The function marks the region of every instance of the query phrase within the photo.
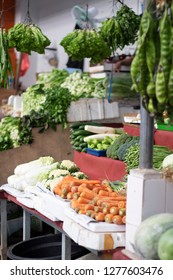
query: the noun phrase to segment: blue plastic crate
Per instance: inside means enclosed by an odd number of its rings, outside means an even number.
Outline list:
[[[96,150],[89,148],[87,148],[87,153],[92,155],[100,157],[99,156],[105,157],[106,155],[106,150]]]

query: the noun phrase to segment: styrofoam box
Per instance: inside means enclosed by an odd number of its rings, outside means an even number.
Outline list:
[[[109,103],[107,99],[89,98],[82,98],[76,102],[72,102],[68,110],[67,117],[67,121],[69,122],[84,121],[107,119],[115,118],[119,117],[119,107],[117,102],[113,102]]]
[[[124,247],[125,245],[125,232],[96,232],[91,231],[82,226],[74,221],[68,217],[66,217],[63,223],[63,230],[68,234],[71,239],[81,246],[83,246],[93,250],[101,251],[106,250],[110,250],[114,249],[118,247]]]

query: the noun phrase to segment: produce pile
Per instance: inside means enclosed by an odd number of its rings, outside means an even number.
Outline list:
[[[117,11],[116,16],[114,16],[102,22],[102,25],[99,31],[101,35],[110,48],[112,52],[115,52],[118,48],[122,49],[126,46],[132,44],[134,44],[137,38],[137,33],[139,29],[140,21],[140,16],[135,14],[135,12],[130,8],[126,5],[122,5],[122,7]]]
[[[44,156],[32,161],[25,163],[19,164],[14,170],[14,174],[10,175],[7,179],[7,181],[10,187],[17,189],[21,191],[25,191],[27,187],[28,188],[34,187],[38,183],[42,183],[45,188],[52,191],[55,185],[64,178],[64,176],[70,175],[76,178],[87,178],[87,175],[82,172],[78,168],[75,163],[69,160],[64,160],[58,163],[53,157],[49,156]]]
[[[131,169],[139,168],[140,145],[139,142],[140,141],[139,137],[135,136],[130,136],[130,135],[126,133],[122,133],[119,137],[114,140],[113,144],[109,146],[106,152],[106,154],[108,158],[117,159],[124,161],[126,164],[126,169],[128,173]],[[163,165],[163,161],[168,155],[172,154],[172,150],[165,146],[154,145],[153,148],[153,168],[157,170],[161,170]]]
[[[77,71],[68,76],[65,80],[61,85],[61,87],[66,88],[71,92],[72,98],[73,101],[78,100],[81,98],[105,98],[106,96],[107,89],[108,83],[108,79],[106,78],[94,78],[90,77],[88,73],[81,73]]]
[[[9,48],[16,48],[17,51],[27,53],[30,55],[32,51],[36,52],[40,54],[44,54],[45,50],[46,47],[50,45],[50,41],[42,32],[40,28],[36,25],[29,22],[23,22],[15,24],[12,28],[10,28],[8,32],[8,36]]]
[[[65,48],[64,49],[68,56],[72,58],[72,60],[82,60],[85,58],[91,58],[90,62],[96,64],[102,61],[111,55],[111,51],[109,47],[102,37],[97,31],[88,29],[83,29],[85,30],[75,30],[64,37],[60,43],[60,45]]]
[[[7,33],[5,29],[0,28],[0,88],[7,88],[9,84],[9,77],[13,78],[13,71],[11,61],[8,50],[9,46],[7,45],[9,44],[8,42]]]
[[[172,108],[173,104],[173,56],[172,52],[173,36],[172,28],[173,22],[173,2],[171,1],[164,0],[161,5],[156,6],[155,2],[151,1],[147,8],[144,12],[142,16],[138,37],[136,53],[131,66],[131,74],[133,82],[133,89],[140,93],[143,101],[143,105],[152,115],[156,116]]]
[[[133,44],[135,42],[139,28],[140,20],[140,16],[136,15],[133,10],[126,5],[122,4],[120,9],[117,12],[116,16],[109,18],[103,22],[101,27],[96,30],[87,29],[79,30],[75,30],[64,37],[60,43],[61,46],[63,46],[65,51],[72,60],[82,60],[85,58],[90,58],[90,62],[94,64],[100,63],[105,59],[110,57],[112,52],[113,52],[118,48],[124,48],[125,45]]]
[[[126,195],[121,195],[120,193],[113,190],[110,185],[105,182],[102,182],[98,180],[78,179],[74,179],[72,176],[68,175],[62,179],[53,190],[55,194],[61,196],[62,198],[66,198],[71,200],[71,208],[79,214],[87,215],[88,216],[99,222],[113,223],[118,225],[126,223]]]
[[[86,152],[88,147],[89,148],[96,150],[105,150],[111,145],[113,140],[117,137],[118,137],[122,130],[104,126],[99,123],[95,122],[79,122],[81,123],[76,123],[70,124],[70,135],[71,143],[73,150],[75,150],[81,152]]]
[[[134,248],[136,252],[142,259],[151,260],[173,260],[173,214],[171,213],[161,213],[159,214],[153,215],[147,218],[143,221],[141,223],[137,228],[135,235],[134,242]]]
[[[32,142],[32,128],[29,126],[25,126],[21,118],[17,117],[13,117],[7,116],[3,118],[0,123],[0,151],[2,151],[18,147],[22,145],[23,144],[28,144]]]

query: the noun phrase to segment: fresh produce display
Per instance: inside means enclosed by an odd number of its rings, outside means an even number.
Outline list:
[[[118,225],[126,223],[126,195],[121,195],[110,187],[109,184],[103,183],[99,180],[76,179],[69,175],[66,175],[57,185],[53,190],[55,194],[61,196],[62,198],[71,200],[71,208],[79,214],[83,214],[88,216],[94,219],[99,222],[113,223]]]
[[[61,87],[66,88],[68,88],[72,96],[73,101],[77,100],[81,98],[104,98],[106,95],[108,83],[108,79],[106,78],[94,78],[90,77],[88,73],[81,73],[77,71],[68,76],[65,80],[61,85]]]
[[[123,4],[119,10],[117,11],[116,15],[111,18],[109,18],[102,22],[102,25],[99,31],[101,35],[105,41],[111,49],[112,52],[115,52],[118,48],[122,49],[126,46],[135,43],[137,37],[137,33],[139,29],[140,21],[140,16],[135,14],[135,12],[130,8],[126,5]]]
[[[28,124],[28,123],[33,127],[38,127],[40,128],[40,132],[42,132],[50,127],[51,128],[55,130],[57,124],[61,124],[65,129],[67,126],[67,112],[71,102],[71,95],[68,89],[63,88],[55,86],[51,88],[49,88],[44,90],[45,98],[44,103],[43,101],[42,105],[38,111],[34,111],[34,110],[29,113],[29,115],[25,115],[23,118],[26,124]]]
[[[123,145],[125,143],[130,142],[132,140],[132,136],[131,136],[126,133],[122,133],[118,138],[116,138],[112,144],[112,145],[109,146],[106,152],[107,157],[110,158],[114,159],[118,159],[118,150],[122,144]]]
[[[27,53],[30,55],[32,51],[36,52],[40,54],[44,54],[45,50],[46,47],[50,45],[50,41],[42,32],[40,28],[36,25],[29,22],[23,22],[15,24],[12,28],[10,28],[8,32],[8,36],[9,48],[16,48],[17,51]]]
[[[93,122],[82,122],[78,123],[75,123],[70,125],[70,136],[71,142],[70,140],[73,150],[76,150],[82,152],[86,152],[87,144],[88,143],[84,142],[84,139],[86,136],[93,135],[93,133],[85,130],[85,125],[89,123],[91,125],[93,124],[95,127],[96,125],[100,126],[99,122],[98,124]]]
[[[68,56],[72,58],[72,60],[75,60],[79,61],[84,59],[85,58],[90,58],[90,62],[92,63],[96,63],[96,64],[101,62],[106,58],[108,58],[111,54],[111,50],[100,34],[100,33],[95,30],[85,29],[83,30],[75,30],[64,37],[60,43],[60,45],[65,48],[64,49]]]
[[[23,115],[29,115],[31,111],[33,111],[37,112],[41,109],[43,105],[46,100],[46,90],[56,86],[57,86],[58,89],[68,76],[70,74],[65,70],[59,70],[55,68],[48,74],[39,74],[36,84],[32,85],[33,86],[28,87],[24,93],[22,93],[22,107]]]
[[[135,234],[134,243],[135,241],[134,247],[137,253],[143,258],[149,260],[157,260],[159,259],[159,255],[165,259],[165,257],[169,259],[172,255],[171,247],[167,245],[171,243],[169,243],[172,238],[172,237],[169,232],[166,232],[170,229],[173,229],[173,214],[169,213],[160,213],[162,214],[157,214],[149,217],[147,218],[143,221],[141,223],[138,227]],[[163,235],[165,234],[166,236]]]
[[[14,73],[13,75],[13,71],[11,61],[8,50],[9,46],[8,45],[7,33],[5,29],[1,28],[0,29],[0,88],[8,88],[9,84],[9,77],[13,79]]]
[[[18,147],[22,145],[23,144],[28,144],[32,142],[32,130],[31,126],[25,126],[21,118],[17,117],[16,117],[7,116],[3,118],[0,123],[0,151],[2,151]]]
[[[131,66],[131,74],[133,82],[133,89],[140,93],[143,101],[143,105],[152,115],[157,116],[172,107],[173,103],[172,93],[173,91],[172,72],[173,58],[172,51],[173,33],[171,32],[172,28],[173,10],[173,2],[164,0],[161,5],[156,6],[153,0],[152,5],[148,5],[148,8],[144,12],[141,21],[138,38],[136,53]]]
[[[125,159],[124,161],[126,164],[127,173],[128,172],[132,169],[138,168],[139,164],[140,145],[137,143],[129,147],[129,148],[125,155]],[[165,157],[171,154],[172,154],[172,152],[169,148],[164,146],[154,145],[153,148],[153,168],[157,170],[161,170],[162,168],[162,164]]]
[[[62,180],[65,176],[70,175],[75,177],[73,178],[88,178],[87,175],[80,171],[79,167],[71,160],[63,160],[60,162],[55,161],[54,157],[48,156],[44,156],[32,161],[25,163],[19,164],[14,170],[14,174],[10,175],[7,179],[7,181],[10,187],[17,189],[24,192],[27,188],[35,187],[37,183],[41,183],[45,188],[52,191],[55,185]]]
[[[107,150],[109,146],[113,143],[115,138],[118,137],[119,137],[119,134],[117,137],[116,133],[115,136],[111,137],[108,135],[110,134],[103,136],[103,134],[101,134],[101,137],[100,139],[98,136],[100,136],[98,133],[97,137],[95,137],[91,138],[87,137],[83,140],[86,142],[87,142],[87,147],[95,150]],[[86,138],[89,140],[85,140]],[[93,136],[95,136],[94,134]]]

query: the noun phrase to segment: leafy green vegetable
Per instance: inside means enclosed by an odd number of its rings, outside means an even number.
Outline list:
[[[30,55],[32,50],[40,54],[44,54],[45,48],[51,44],[50,40],[44,35],[39,27],[33,24],[29,23],[18,23],[8,30],[8,34],[9,48],[16,48],[16,50],[22,52],[27,53]]]
[[[122,134],[114,140],[113,144],[109,146],[106,152],[106,154],[108,158],[117,159],[118,157],[118,150],[120,147],[122,145],[127,142],[131,141],[132,137],[133,136],[131,136],[126,133],[124,133]]]
[[[8,43],[7,34],[5,29],[0,28],[0,88],[7,88],[9,84],[9,75],[12,79],[13,77],[13,71],[11,61],[8,50]]]
[[[137,136],[133,136],[130,142],[126,142],[120,146],[117,152],[118,159],[122,161],[126,160],[125,159],[125,156],[129,148],[133,145],[137,143],[139,143],[139,137]]]
[[[61,85],[61,87],[66,88],[68,88],[72,96],[72,100],[74,101],[79,99],[80,98],[94,98],[92,97],[98,98],[105,97],[107,88],[108,81],[107,78],[103,78],[97,79],[99,78],[94,78],[90,77],[88,73],[81,73],[77,71],[69,75]]]
[[[18,117],[15,117],[7,116],[3,118],[0,123],[0,151],[6,150],[17,147],[21,146],[23,144],[27,144],[32,142],[32,130],[31,126],[25,126],[22,119]]]
[[[132,9],[125,5],[122,5],[121,9],[117,11],[117,14],[111,18],[109,18],[102,22],[102,26],[101,26],[99,31],[101,35],[105,41],[111,49],[112,53],[113,52],[118,48],[122,49],[127,45],[134,44],[137,38],[137,33],[139,29],[140,21],[140,16],[135,14],[135,13]]]
[[[93,63],[98,63],[102,61],[111,55],[111,51],[107,44],[104,40],[99,33],[94,30],[86,29],[82,30],[75,30],[71,33],[67,34],[62,40],[59,44],[64,47],[65,52],[73,59],[71,60],[75,60],[79,61],[85,58],[90,58],[90,62]]]

